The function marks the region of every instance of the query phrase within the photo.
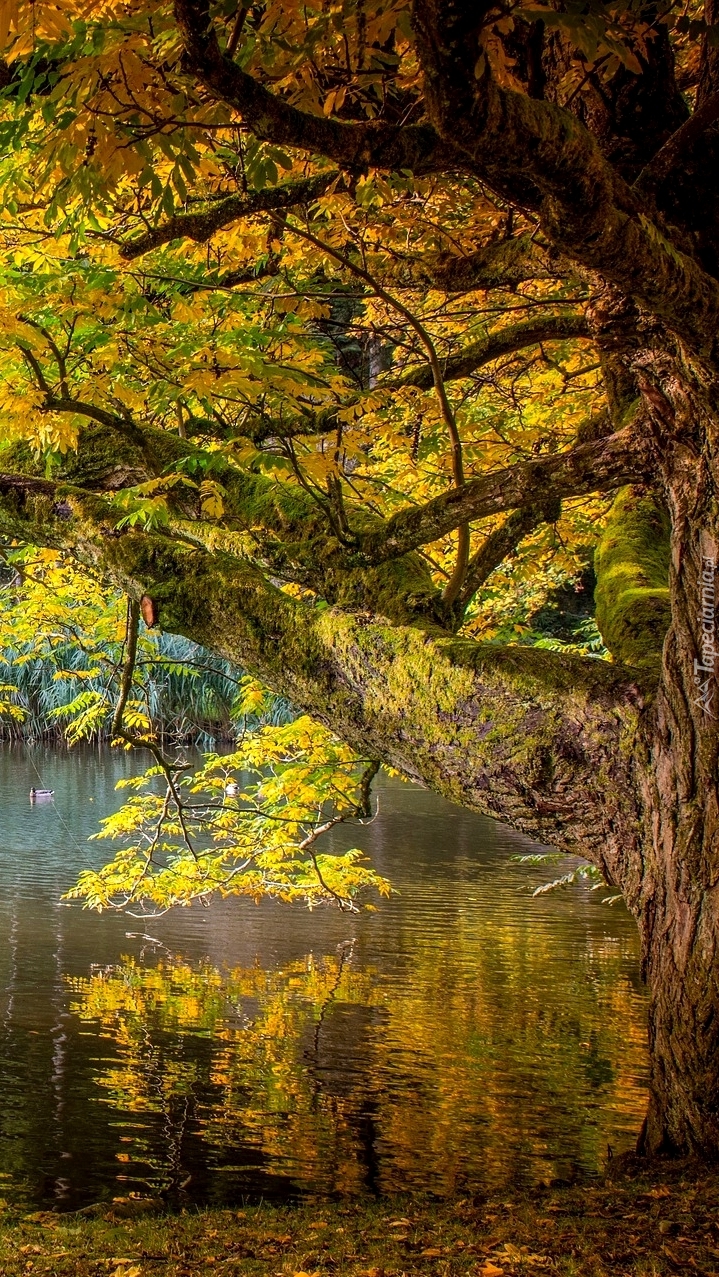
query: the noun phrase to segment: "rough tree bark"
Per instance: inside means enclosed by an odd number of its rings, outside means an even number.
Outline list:
[[[676,359],[662,357],[656,381],[668,390],[661,428],[664,437],[662,480],[671,518],[670,598],[672,620],[664,647],[661,676],[653,710],[644,733],[649,749],[641,791],[647,843],[637,895],[627,895],[639,925],[647,980],[651,991],[650,1015],[651,1101],[642,1139],[649,1151],[699,1150],[710,1153],[719,1147],[719,695],[714,676],[716,620],[716,572],[719,561],[719,512],[716,495],[718,420]]]

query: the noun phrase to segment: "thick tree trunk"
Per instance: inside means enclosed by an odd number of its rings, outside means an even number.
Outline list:
[[[650,1069],[650,1104],[640,1146],[650,1152],[686,1152],[715,1157],[719,1148],[719,814],[716,774],[709,774],[705,766],[716,738],[716,723],[707,710],[706,743],[698,737],[704,725],[695,723],[689,696],[702,697],[702,693],[666,676],[657,705],[657,731],[653,745],[647,788],[647,833],[649,843],[638,898],[634,902],[642,944],[644,969],[650,992],[649,1033]],[[672,634],[670,652],[676,641]]]
[[[718,427],[706,390],[677,362],[664,360],[659,368],[661,378],[644,383],[645,394],[652,400],[657,431],[665,437],[663,479],[671,517],[670,590],[672,621],[664,646],[661,680],[651,723],[646,724],[647,760],[644,785],[645,847],[640,876],[632,875],[626,885],[627,900],[637,916],[651,1001],[649,1031],[651,1086],[649,1112],[640,1143],[648,1151],[690,1152],[714,1157],[719,1151],[719,712],[717,613],[719,550],[719,510],[716,493]]]
[[[646,972],[651,990],[649,1020],[650,1094],[648,1114],[639,1141],[638,1149],[652,1153],[691,1153],[714,1158],[719,1148],[719,989],[717,959],[719,944],[719,911],[716,888],[707,890],[687,886],[680,864],[675,862],[675,881],[664,883],[653,908],[645,911],[639,923],[647,959]]]

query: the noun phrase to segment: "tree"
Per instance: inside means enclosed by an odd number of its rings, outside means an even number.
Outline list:
[[[588,859],[620,890],[638,922],[650,991],[651,1098],[643,1147],[714,1154],[719,1146],[719,1028],[717,983],[719,810],[715,629],[719,512],[716,493],[717,407],[719,27],[716,8],[662,4],[469,5],[466,0],[225,5],[198,0],[107,6],[90,18],[61,1],[3,15],[8,52],[3,77],[5,299],[2,313],[4,450],[0,529],[7,539],[65,551],[143,604],[146,618],[234,660],[336,733],[361,756],[381,760],[451,798]],[[492,581],[507,580],[519,598],[533,560],[540,581],[571,565],[619,490],[597,553],[599,621],[614,663],[497,641]]]

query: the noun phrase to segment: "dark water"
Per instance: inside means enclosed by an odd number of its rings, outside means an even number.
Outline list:
[[[128,755],[4,747],[0,760],[0,1195],[67,1210],[127,1193],[164,1193],[171,1202],[229,1203],[307,1193],[426,1191],[441,1194],[596,1173],[608,1156],[631,1146],[644,1111],[644,994],[639,982],[636,930],[621,906],[606,907],[584,886],[533,899],[528,888],[547,876],[511,860],[528,845],[507,830],[406,785],[384,783],[378,820],[347,839],[364,847],[401,893],[362,916],[235,901],[183,910],[146,924],[124,917],[91,914],[58,902],[80,869],[99,860],[102,846],[84,841],[119,800],[113,784],[142,762]],[[56,804],[30,805],[27,792],[40,783],[56,790]]]

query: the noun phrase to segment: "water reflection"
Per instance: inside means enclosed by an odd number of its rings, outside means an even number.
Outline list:
[[[639,984],[636,934],[626,912],[605,908],[584,887],[533,900],[526,886],[538,877],[511,859],[527,845],[508,831],[407,786],[384,785],[379,819],[361,833],[365,848],[401,891],[375,913],[357,917],[230,900],[206,910],[193,907],[147,924],[57,906],[59,894],[98,848],[84,841],[116,799],[112,782],[142,762],[122,754],[38,752],[31,759],[9,749],[0,753],[4,843],[0,857],[0,1085],[0,1193],[68,1207],[130,1191],[162,1193],[175,1202],[224,1202],[309,1192],[350,1193],[413,1189],[438,1193],[595,1172],[608,1153],[631,1146],[644,1108],[644,996]],[[57,792],[55,809],[30,811],[27,796],[35,771]]]
[[[490,972],[512,964],[513,937],[499,927],[493,954],[485,947],[474,979],[467,980],[466,948],[450,943],[441,957],[418,939],[414,980],[402,993],[381,981],[377,969],[358,962],[351,941],[333,955],[307,957],[272,971],[256,966],[225,971],[165,957],[149,968],[132,959],[73,983],[73,1011],[113,1042],[117,1053],[97,1075],[107,1102],[123,1114],[153,1115],[153,1122],[126,1123],[120,1160],[127,1164],[126,1182],[172,1195],[189,1189],[194,1163],[190,1143],[199,1139],[210,1152],[209,1164],[238,1187],[261,1170],[305,1188],[331,1193],[396,1192],[411,1188],[445,1194],[474,1183],[532,1174],[574,1173],[597,1163],[608,1128],[600,1117],[621,1110],[623,1096],[618,1064],[626,1054],[626,1027],[634,1009],[632,988],[612,971],[613,949],[593,955],[596,968],[603,971],[600,992],[579,975],[570,1006],[565,1004],[566,989],[538,1001],[515,966],[518,988],[491,987]],[[166,1143],[153,1142],[150,1132],[165,1132]],[[634,1045],[641,1059],[641,1035]]]

